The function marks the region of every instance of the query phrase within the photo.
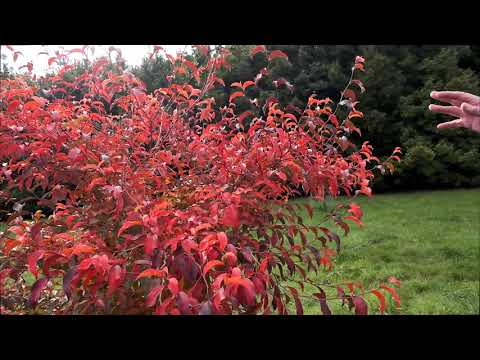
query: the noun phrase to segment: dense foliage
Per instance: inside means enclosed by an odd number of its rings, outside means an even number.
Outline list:
[[[348,77],[344,70],[355,55],[361,53],[368,61],[369,71],[362,75],[361,79],[369,95],[359,94],[365,116],[361,134],[371,142],[381,160],[388,157],[392,148],[399,144],[405,152],[405,157],[394,176],[377,176],[373,184],[375,191],[432,188],[448,188],[480,185],[480,138],[467,133],[466,129],[438,130],[435,125],[445,120],[447,116],[430,113],[427,108],[431,100],[429,95],[432,90],[455,90],[480,94],[480,46],[450,46],[372,45],[365,46],[349,45],[279,45],[266,47],[270,50],[279,50],[288,55],[289,61],[277,61],[257,82],[257,87],[251,91],[252,95],[263,101],[273,95],[285,105],[290,103],[301,108],[305,107],[309,94],[316,93],[319,98],[329,97],[337,102]],[[220,73],[227,87],[211,91],[217,103],[224,106],[228,101],[228,97],[234,89],[229,86],[232,82],[252,79],[268,62],[266,55],[250,56],[252,46],[234,45],[228,47],[231,51],[231,70]],[[162,76],[162,71],[148,73],[145,69],[153,69],[147,58],[143,66],[132,71],[147,84],[156,84]],[[193,56],[201,59],[200,54],[194,49]]]
[[[348,198],[371,195],[371,183],[375,172],[392,172],[400,151],[397,147],[384,162],[375,157],[368,141],[355,145],[349,140],[353,133],[360,136],[361,112],[355,99],[363,84],[355,75],[366,68],[361,55],[345,66],[352,71],[342,97],[336,105],[330,98],[309,96],[304,110],[294,106],[283,106],[274,96],[263,100],[250,98],[261,76],[272,72],[269,67],[289,60],[284,52],[257,46],[250,51],[250,57],[265,56],[268,64],[253,79],[231,84],[227,104],[221,108],[208,93],[225,85],[218,73],[231,67],[228,48],[196,46],[203,59],[197,63],[182,55],[166,57],[171,71],[159,88],[148,94],[144,83],[118,63],[102,58],[90,63],[87,54],[89,47],[72,50],[86,54],[82,72],[67,62],[68,55],[59,53],[51,61],[66,60],[55,74],[39,80],[19,76],[2,80],[0,94],[0,164],[1,202],[7,227],[0,235],[2,313],[53,312],[67,314],[253,314],[288,313],[287,304],[293,300],[298,314],[303,314],[301,291],[307,283],[317,288],[316,296],[323,314],[330,314],[329,301],[342,301],[358,314],[367,314],[366,296],[378,299],[379,311],[385,312],[387,294],[400,306],[395,287],[399,282],[394,277],[370,291],[354,281],[344,284],[318,283],[309,279],[311,272],[332,270],[334,256],[341,250],[338,228],[347,235],[353,222],[361,226],[362,209]],[[324,223],[307,226],[298,214],[298,207],[287,202],[301,191],[322,202],[328,197],[336,199],[341,191],[349,197],[324,210]],[[23,302],[21,274],[28,269],[35,277],[27,302]],[[50,309],[47,299],[55,294],[57,281],[62,283],[62,295]],[[312,217],[314,209],[304,205]]]

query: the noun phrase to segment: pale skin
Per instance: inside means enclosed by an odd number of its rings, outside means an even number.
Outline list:
[[[454,91],[433,91],[430,96],[434,99],[450,104],[446,106],[433,104],[429,105],[429,110],[433,112],[454,116],[456,119],[438,124],[437,128],[441,129],[456,128],[464,127],[480,134],[480,96],[478,96],[464,92]]]

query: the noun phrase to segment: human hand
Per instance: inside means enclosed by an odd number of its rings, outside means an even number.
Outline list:
[[[480,97],[469,93],[456,91],[442,91],[440,92],[434,91],[429,95],[434,99],[449,103],[452,105],[450,106],[442,106],[433,104],[429,105],[429,111],[455,116],[458,119],[438,124],[437,128],[441,129],[446,128],[455,128],[464,127],[480,133]]]

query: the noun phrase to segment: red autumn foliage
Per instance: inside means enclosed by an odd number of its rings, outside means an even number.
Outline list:
[[[368,314],[363,286],[348,283],[348,295],[341,286],[314,283],[310,276],[313,271],[330,270],[341,245],[335,227],[349,231],[348,220],[361,224],[362,211],[358,205],[340,202],[326,214],[324,225],[306,225],[299,215],[303,207],[287,201],[303,190],[321,203],[326,197],[372,195],[369,185],[378,165],[393,171],[392,159],[380,164],[367,141],[359,149],[346,138],[352,131],[361,132],[353,120],[364,116],[351,103],[343,120],[329,99],[309,98],[308,107],[300,113],[290,113],[271,97],[263,105],[254,100],[248,115],[237,114],[234,99],[247,96],[246,87],[255,86],[255,80],[234,84],[244,90],[232,93],[228,107],[218,108],[208,95],[210,90],[224,83],[216,74],[220,68],[229,68],[227,49],[214,52],[204,45],[197,45],[208,62],[201,67],[181,55],[166,57],[174,64],[169,87],[147,94],[141,81],[126,71],[106,71],[106,58],[92,63],[91,69],[67,82],[62,78],[66,65],[50,78],[52,93],[64,93],[49,101],[38,96],[38,90],[20,77],[2,81],[0,93],[0,178],[2,197],[8,203],[14,202],[14,191],[32,194],[28,201],[51,211],[47,217],[39,211],[30,217],[17,203],[7,220],[8,228],[0,237],[0,249],[5,260],[1,270],[2,296],[8,297],[7,279],[17,280],[21,272],[29,269],[38,279],[32,287],[28,308],[36,307],[50,280],[62,279],[65,302],[61,304],[59,313],[146,314],[253,314],[288,313],[287,305],[292,299],[298,315],[304,313],[300,289],[285,285],[286,280],[294,280],[302,291],[306,282],[316,287],[321,313],[331,315],[328,302],[340,300],[359,314]],[[381,300],[380,311],[385,312],[385,299],[381,291],[387,291],[399,306],[398,295],[393,288],[383,285],[372,293]],[[280,51],[267,52],[265,46],[256,46],[251,53],[265,52],[269,60],[289,57]],[[356,69],[364,70],[364,59],[358,56],[352,68],[352,79]],[[85,93],[79,100],[69,93],[81,89]],[[48,62],[53,64],[68,54],[58,54]],[[323,287],[331,287],[336,293],[329,297]],[[311,218],[317,210],[305,204]],[[345,89],[354,92],[349,85],[362,83],[353,79]],[[15,313],[13,309],[3,306],[1,311]],[[152,54],[164,50],[157,45]],[[400,284],[394,277],[389,283]]]

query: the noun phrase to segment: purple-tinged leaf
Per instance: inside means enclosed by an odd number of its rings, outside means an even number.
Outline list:
[[[40,279],[39,279],[33,284],[30,297],[29,300],[29,306],[33,307],[37,304],[40,297],[41,292],[46,286],[49,280],[49,279],[45,277]]]
[[[73,266],[64,276],[63,281],[63,286],[64,292],[68,299],[72,298],[71,297],[72,292],[71,287],[71,282],[76,272],[77,268],[77,266]]]
[[[212,305],[210,301],[206,301],[208,302],[204,302],[201,306],[198,314],[201,315],[212,315],[213,313]]]
[[[358,315],[368,315],[368,306],[364,299],[363,298],[358,296],[354,296],[353,299],[353,303],[355,307],[355,314]]]
[[[332,315],[331,311],[327,303],[326,299],[326,295],[324,291],[320,289],[320,291],[322,292],[313,294],[314,296],[318,298],[320,305],[321,311],[323,315]]]
[[[29,270],[37,279],[38,275],[37,262],[44,256],[45,252],[46,251],[40,250],[35,251],[35,252],[28,255],[27,259]]]
[[[40,232],[42,225],[41,223],[35,223],[31,228],[30,233],[31,231],[32,240],[37,243],[40,239],[39,238]]]
[[[294,298],[296,309],[297,315],[303,315],[303,307],[301,301],[300,301],[297,289],[296,289],[292,287],[288,287],[290,291]]]
[[[161,294],[164,288],[163,284],[152,289],[149,294],[148,294],[146,299],[145,304],[147,307],[153,307],[156,303],[159,296],[161,297]]]

